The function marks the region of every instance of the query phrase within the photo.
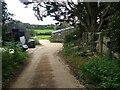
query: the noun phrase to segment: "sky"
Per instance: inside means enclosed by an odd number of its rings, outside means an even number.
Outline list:
[[[36,24],[43,25],[51,24],[55,24],[56,21],[52,20],[54,19],[50,17],[48,17],[44,19],[42,20],[44,21],[38,21],[36,17],[34,15],[34,11],[32,10],[32,6],[34,5],[29,5],[28,8],[25,8],[25,4],[24,6],[19,0],[5,0],[6,4],[7,2],[7,7],[9,12],[14,14],[16,15],[12,18],[18,20],[24,23]]]

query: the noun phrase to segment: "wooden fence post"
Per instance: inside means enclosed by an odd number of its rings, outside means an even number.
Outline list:
[[[100,52],[101,53],[103,53],[103,33],[101,32],[99,36],[100,48],[99,46]]]

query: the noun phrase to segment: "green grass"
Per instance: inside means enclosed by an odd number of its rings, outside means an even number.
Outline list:
[[[40,39],[32,37],[29,39],[33,39],[34,40],[36,45],[40,45],[39,40]]]
[[[98,58],[92,58],[87,62],[85,63],[81,63],[80,69],[79,72],[80,74],[79,75],[82,80],[86,83],[88,84],[92,84],[96,86],[98,88],[116,88],[116,89],[120,88],[120,82],[119,84],[120,76],[120,68],[117,60],[106,58],[108,57],[100,57]]]
[[[50,34],[46,35],[46,33],[50,33],[54,30],[52,29],[46,29],[44,30],[33,30],[36,32],[37,38],[38,40],[47,39],[45,40],[50,40],[51,36],[51,34],[49,35]],[[42,33],[44,35],[39,35],[39,33]],[[32,37],[31,36],[31,38],[32,38]]]
[[[44,40],[42,39],[50,40],[51,36],[52,35],[40,35],[36,36],[37,38],[35,39],[40,40]],[[30,37],[30,39],[34,39],[34,37]]]
[[[44,30],[34,30],[35,32],[40,33],[50,33],[54,30],[52,29],[46,29]]]
[[[9,50],[7,48],[5,52],[4,50],[2,53],[2,87],[4,87],[8,84],[7,83],[12,76],[13,78],[13,74],[14,76],[17,70],[18,71],[20,68],[20,66],[21,68],[24,63],[25,62],[28,60],[28,54],[25,52],[18,51],[18,50],[14,52],[16,53],[12,54],[9,54]]]
[[[37,36],[38,40],[44,39],[49,40],[50,40],[50,37],[52,36],[48,35],[39,35],[41,36]]]

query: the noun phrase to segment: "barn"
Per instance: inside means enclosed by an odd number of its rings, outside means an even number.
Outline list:
[[[55,41],[61,41],[62,42],[64,40],[65,36],[71,33],[76,30],[75,27],[71,26],[66,28],[55,30],[53,31],[51,36],[54,42]]]

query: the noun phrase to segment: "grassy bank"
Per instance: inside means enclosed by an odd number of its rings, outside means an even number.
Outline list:
[[[71,70],[74,75],[78,80],[86,85],[86,87],[92,90],[94,88],[120,88],[120,65],[117,59],[111,59],[108,57],[103,56],[100,54],[96,52],[91,52],[89,48],[87,46],[83,46],[80,39],[76,37],[74,37],[74,34],[73,34],[66,36],[66,38],[64,40],[63,50],[62,50],[61,54],[64,59],[64,60],[69,66]]]
[[[8,48],[7,50],[2,52],[2,86],[5,87],[9,81],[11,77],[12,78],[14,75],[18,70],[26,61],[28,58],[28,56],[26,52],[16,51],[15,49],[15,53],[11,54],[10,55]]]

